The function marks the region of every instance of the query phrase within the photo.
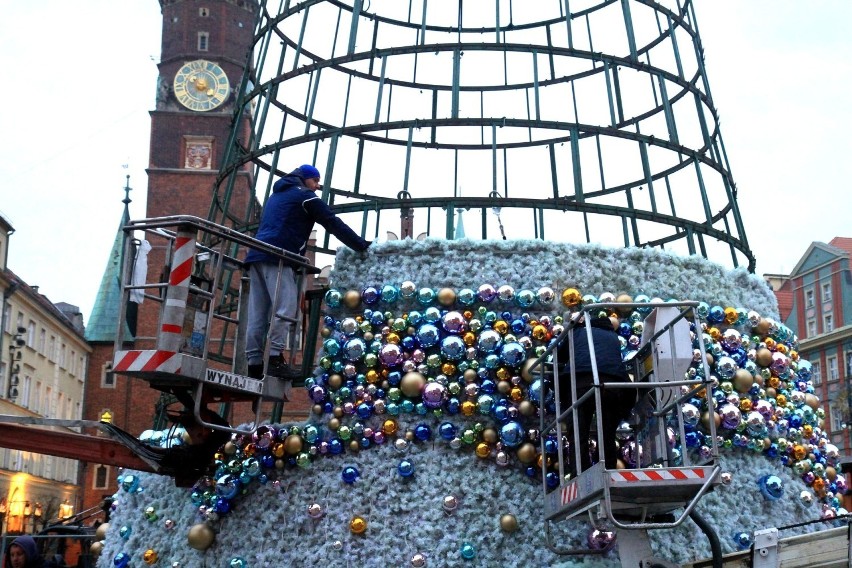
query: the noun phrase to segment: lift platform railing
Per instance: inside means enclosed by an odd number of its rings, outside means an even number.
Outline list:
[[[218,430],[236,431],[228,427],[201,419],[202,407],[211,402],[253,401],[258,422],[261,400],[286,401],[291,383],[267,376],[264,381],[247,377],[244,350],[245,318],[240,316],[246,304],[247,278],[233,278],[234,272],[243,270],[244,264],[235,255],[249,247],[278,259],[279,267],[292,266],[298,277],[300,290],[305,275],[321,272],[303,257],[260,241],[232,229],[197,217],[180,215],[131,221],[124,228],[126,236],[123,268],[121,306],[115,345],[113,372],[146,379],[154,389],[191,396],[194,415],[202,426]],[[134,234],[137,230],[163,242],[165,275],[139,281],[140,272],[134,271]],[[142,291],[142,296],[159,304],[158,320],[154,337],[127,336],[128,314],[132,305],[131,293]],[[126,349],[127,341],[135,341],[139,347],[155,347],[151,349]],[[263,361],[268,362],[269,341]],[[294,332],[299,321],[292,319]],[[211,342],[216,344],[215,352],[211,350]],[[210,339],[218,331],[218,339]]]
[[[709,421],[710,452],[695,461],[686,448],[686,432],[682,406],[696,396],[704,399],[712,417],[714,406],[712,394],[713,379],[710,375],[695,302],[661,302],[657,303],[602,303],[586,305],[565,322],[564,330],[530,367],[540,383],[539,401],[542,463],[542,486],[545,496],[544,518],[546,523],[588,513],[592,521],[606,519],[618,529],[649,529],[674,527],[683,522],[700,498],[719,482],[718,451],[715,422]],[[596,366],[591,326],[586,326],[594,386],[577,397],[574,361],[573,331],[582,317],[588,321],[599,312],[642,310],[646,315],[640,347],[626,363],[632,372],[633,382],[602,384]],[[602,437],[602,389],[633,389],[642,394],[634,410],[642,414],[634,425],[637,435],[632,456],[634,469],[608,470],[604,469],[605,447]],[[591,396],[595,401],[599,462],[584,472],[580,467],[578,418],[576,410]],[[558,349],[566,340],[571,355],[570,378],[573,394],[570,401],[563,401],[558,387],[560,367]],[[572,459],[577,476],[566,480],[564,444],[566,419],[572,427]],[[556,464],[550,465],[546,451],[546,443],[549,436],[557,440]],[[551,543],[551,532],[548,524],[546,533],[549,548],[561,554],[587,554],[586,549],[560,550]],[[684,512],[675,519],[658,523],[651,516],[669,513],[682,507]],[[685,371],[694,364],[693,349],[698,349],[701,356],[700,371],[689,377]],[[669,428],[675,428],[682,450],[677,456],[669,441]],[[549,394],[548,378],[552,378],[554,415],[548,416]],[[548,485],[548,475],[552,470],[558,475],[558,487]],[[696,342],[690,332],[699,335]],[[622,520],[629,514],[630,522]]]

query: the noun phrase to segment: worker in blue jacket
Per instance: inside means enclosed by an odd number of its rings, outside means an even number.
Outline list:
[[[596,317],[591,320],[591,328],[595,359],[600,384],[629,382],[630,378],[623,363],[620,342],[612,321],[606,317]],[[627,419],[636,401],[636,389],[614,388],[608,389],[604,386],[601,391],[604,460],[606,469],[617,469],[616,431],[621,421]],[[588,342],[588,331],[582,317],[571,331],[573,338],[573,361],[578,398],[594,386],[593,365]],[[591,426],[596,410],[595,397],[591,396],[576,408],[578,423],[579,444],[582,472],[591,467],[591,458],[589,450],[589,438]],[[563,411],[572,404],[571,375],[571,354],[569,350],[569,342],[566,338],[559,346],[557,352],[561,368],[559,375],[560,402]],[[571,454],[572,468],[576,472],[573,450]],[[569,425],[574,423],[570,414],[568,420]]]
[[[294,267],[285,265],[282,270],[280,286],[276,292],[279,270],[279,259],[252,248],[244,259],[249,268],[250,285],[246,339],[246,354],[249,377],[263,378],[263,354],[267,327],[270,323],[270,311],[274,305],[276,315],[269,330],[270,356],[267,374],[283,378],[295,378],[299,374],[283,357],[287,332],[293,329],[292,320],[296,318],[300,294],[297,284]],[[329,207],[315,192],[320,189],[320,173],[313,165],[302,165],[275,183],[271,194],[266,201],[255,238],[271,245],[299,255],[304,255],[314,224],[318,223],[347,246],[357,251],[364,251],[371,243],[363,239],[336,216]]]

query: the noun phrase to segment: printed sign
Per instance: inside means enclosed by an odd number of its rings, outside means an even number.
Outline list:
[[[263,390],[263,381],[253,379],[227,372],[213,369],[207,369],[205,382],[219,385],[230,388],[254,393],[261,394]]]

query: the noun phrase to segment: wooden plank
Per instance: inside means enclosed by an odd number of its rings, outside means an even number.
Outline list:
[[[71,432],[59,431],[7,423],[0,425],[0,447],[68,458],[88,462],[127,468],[155,473],[154,469],[130,450],[115,440]]]

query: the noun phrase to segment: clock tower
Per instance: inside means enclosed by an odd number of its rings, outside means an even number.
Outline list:
[[[233,125],[235,107],[251,47],[258,8],[257,0],[160,0],[163,19],[161,52],[157,85],[155,110],[151,111],[150,148],[146,213],[147,218],[181,215],[192,215],[206,220],[209,216],[216,182],[234,126],[234,136],[249,140],[250,116],[244,112],[241,125]],[[126,407],[126,429],[136,435],[152,427],[154,410],[160,394],[143,381],[127,380],[128,398],[134,402]],[[134,349],[153,349],[158,331],[159,303],[146,301],[139,306]],[[236,175],[228,206],[240,220],[244,219],[253,187],[252,171],[248,168]],[[159,278],[164,281],[167,277],[164,240],[146,235],[152,247],[148,255],[148,280]],[[236,222],[235,229],[244,230]]]
[[[258,6],[257,0],[160,0],[163,15],[162,44],[155,110],[151,112],[151,139],[148,175],[147,218],[183,214],[207,218],[210,210],[216,176],[221,166],[231,131],[234,110],[252,39]],[[246,171],[232,197],[231,207],[242,214],[245,210],[251,186],[250,172]],[[247,137],[250,128],[247,122],[241,128]]]

